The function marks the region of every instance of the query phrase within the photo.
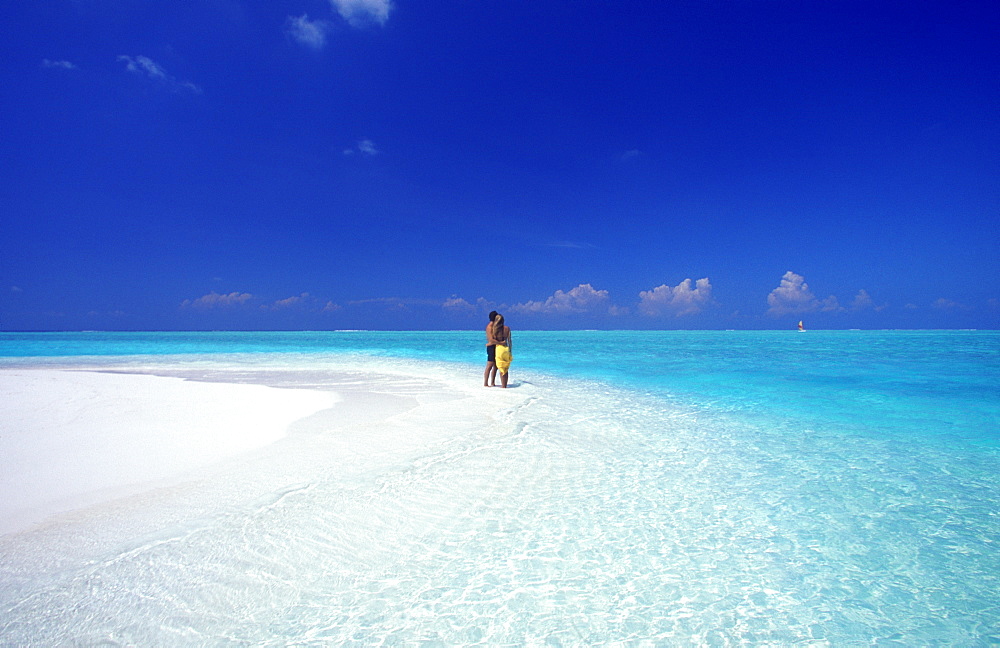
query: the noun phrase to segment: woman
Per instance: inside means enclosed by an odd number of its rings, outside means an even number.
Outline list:
[[[501,376],[501,386],[506,389],[508,381],[508,370],[512,357],[511,353],[512,349],[512,339],[510,327],[505,326],[502,314],[497,314],[493,321],[492,328],[492,338],[496,345],[495,354],[495,366],[493,376],[493,382],[495,387],[495,374],[498,369]]]
[[[495,386],[495,378],[497,370],[495,363],[495,354],[496,342],[493,338],[493,323],[498,313],[492,310],[489,315],[489,324],[485,327],[486,339],[487,362],[484,374],[484,386],[489,387]]]

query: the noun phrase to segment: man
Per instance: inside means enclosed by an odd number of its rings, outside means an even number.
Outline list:
[[[495,379],[497,371],[495,360],[496,341],[493,335],[493,323],[498,313],[492,310],[489,314],[489,322],[485,327],[486,339],[487,362],[484,374],[484,386],[489,387],[495,386]]]

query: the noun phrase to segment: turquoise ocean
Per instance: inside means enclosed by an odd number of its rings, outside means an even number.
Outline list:
[[[320,479],[249,514],[227,508],[205,514],[196,527],[33,576],[30,550],[6,538],[0,598],[0,645],[629,645],[924,645],[983,646],[1000,644],[1000,331],[514,331],[513,388],[525,401],[488,430],[476,428],[378,474],[376,486]],[[292,366],[307,371],[405,368],[479,384],[484,363],[481,332],[0,333],[0,367],[120,367],[165,362],[180,366]],[[361,519],[379,546],[347,547]]]

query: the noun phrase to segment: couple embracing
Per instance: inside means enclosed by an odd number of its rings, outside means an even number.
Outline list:
[[[501,373],[501,386],[506,389],[508,381],[508,370],[512,357],[511,352],[512,346],[511,331],[509,327],[505,326],[503,316],[492,310],[489,315],[490,321],[485,330],[486,334],[487,362],[484,374],[484,386],[491,387],[495,386],[497,372]]]

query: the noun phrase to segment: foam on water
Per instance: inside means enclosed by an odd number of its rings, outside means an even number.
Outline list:
[[[656,390],[653,380],[636,389],[529,370],[515,372],[517,389],[487,391],[477,387],[478,367],[426,361],[410,372],[389,355],[257,354],[234,356],[202,355],[108,359],[98,365],[194,378],[333,389],[348,394],[354,384],[369,384],[400,401],[388,421],[339,420],[332,414],[301,422],[285,440],[245,462],[220,467],[194,483],[115,503],[28,533],[0,538],[0,639],[14,645],[111,644],[586,645],[615,642],[658,645],[807,644],[981,645],[1000,641],[999,460],[986,429],[971,444],[966,426],[956,435],[929,429],[931,441],[906,437],[897,421],[883,422],[870,412],[848,421],[749,407],[755,397],[724,384],[701,400]],[[996,398],[972,414],[987,422]],[[908,426],[917,415],[891,402]],[[617,371],[618,361],[600,365],[596,373]]]

